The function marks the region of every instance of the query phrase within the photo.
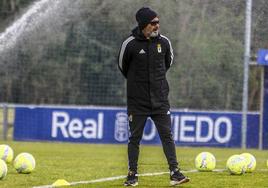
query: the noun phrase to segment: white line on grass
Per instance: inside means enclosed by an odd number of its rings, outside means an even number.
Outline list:
[[[92,180],[86,181],[70,182],[70,185],[87,184],[91,184],[101,182],[111,181],[121,179],[123,179],[127,177],[124,175],[120,175],[122,176],[117,176],[105,178],[103,178]],[[161,175],[168,174],[171,172],[157,172],[153,173],[150,173],[138,174],[138,176],[156,176]],[[32,188],[53,188],[56,186],[48,185],[45,185],[41,186],[35,186]],[[194,169],[193,170],[181,171],[183,173],[195,173],[199,171],[195,169]],[[226,170],[227,169],[216,169],[212,171],[215,172],[222,172]],[[268,169],[259,169],[256,171],[268,171]]]

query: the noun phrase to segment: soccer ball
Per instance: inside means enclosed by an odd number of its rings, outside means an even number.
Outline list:
[[[4,160],[5,162],[10,163],[12,162],[14,153],[12,148],[10,146],[3,144],[1,145],[0,146],[0,159]]]
[[[245,170],[246,174],[248,172],[253,172],[255,170],[256,166],[256,160],[254,156],[252,154],[248,153],[242,153],[241,155],[245,157],[246,165],[246,172]]]
[[[7,166],[4,160],[0,159],[0,178],[1,180],[6,177],[7,173],[7,169],[8,171]]]
[[[25,173],[23,174],[31,173],[35,168],[35,160],[33,156],[29,153],[20,153],[15,159],[13,164],[15,168],[18,173]]]
[[[246,169],[246,162],[245,157],[244,157],[241,155],[232,155],[227,161],[226,166],[228,170],[230,173],[231,174],[236,175],[240,175],[245,173]]]
[[[195,166],[197,170],[202,171],[213,171],[211,170],[215,169],[216,164],[216,160],[214,156],[214,155],[209,152],[202,152],[198,154],[195,159]]]

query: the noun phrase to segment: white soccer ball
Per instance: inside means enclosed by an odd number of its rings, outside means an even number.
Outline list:
[[[232,155],[227,161],[226,166],[228,170],[230,173],[231,174],[236,175],[240,175],[245,173],[246,169],[246,160],[244,156],[240,155]]]
[[[195,159],[195,166],[197,170],[202,171],[213,171],[211,170],[215,169],[216,164],[216,160],[213,154],[209,152],[202,152],[198,154]]]
[[[24,174],[30,173],[35,169],[35,165],[36,165],[34,157],[29,153],[20,153],[15,159],[13,164],[15,168],[18,173],[26,173]]]
[[[244,172],[248,173],[248,172],[250,173],[254,171],[256,167],[256,160],[254,156],[252,154],[248,153],[242,153],[241,155],[245,157],[246,167],[246,171]]]
[[[6,163],[11,163],[13,159],[14,154],[13,150],[10,146],[3,144],[1,145],[0,146],[0,159],[4,160]]]
[[[8,169],[7,170],[7,166],[4,160],[0,159],[0,180],[4,179],[6,177]]]

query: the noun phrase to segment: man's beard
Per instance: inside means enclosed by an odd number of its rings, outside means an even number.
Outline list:
[[[159,34],[159,30],[155,30],[157,31],[153,31],[150,35],[150,37],[157,37]]]

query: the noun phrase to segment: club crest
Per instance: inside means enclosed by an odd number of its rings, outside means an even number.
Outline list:
[[[158,53],[161,53],[162,52],[161,45],[162,44],[157,44],[157,49]]]

